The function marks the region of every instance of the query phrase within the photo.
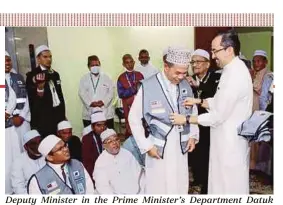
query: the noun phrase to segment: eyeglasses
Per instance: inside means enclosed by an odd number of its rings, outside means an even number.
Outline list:
[[[203,63],[201,62],[209,62],[207,60],[199,61],[201,60],[197,61],[191,61],[190,63],[191,65]]]
[[[65,143],[63,145],[56,150],[51,153],[55,153],[63,150],[63,149],[68,147],[68,145],[69,144]]]
[[[107,140],[103,143],[106,144],[110,144],[115,143],[120,141],[120,140],[117,136],[116,138]]]
[[[228,49],[225,47],[217,50],[211,50],[211,53],[215,55],[217,53],[223,50],[224,50]]]

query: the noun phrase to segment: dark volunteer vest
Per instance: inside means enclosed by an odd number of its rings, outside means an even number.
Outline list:
[[[153,141],[158,150],[158,154],[163,158],[165,148],[168,134],[175,128],[172,124],[168,116],[175,111],[174,110],[170,103],[165,94],[166,90],[163,86],[165,82],[162,81],[161,72],[147,79],[142,82],[143,92],[143,115],[146,122],[149,127],[149,131]],[[186,116],[192,114],[192,108],[186,109],[182,104],[184,100],[188,97],[194,97],[192,90],[190,86],[186,80],[182,80],[177,86],[178,90],[177,91],[178,98],[177,99],[178,109],[178,113]],[[185,125],[182,132],[180,132],[180,144],[183,155],[188,151],[187,148],[187,144],[189,139],[188,135],[190,131],[190,125]]]
[[[10,74],[11,78],[11,83],[10,85],[14,91],[16,95],[17,100],[17,104],[15,109],[13,113],[13,115],[18,115],[23,108],[27,99],[27,94],[25,82],[23,78],[20,74],[16,74],[11,72]]]
[[[47,164],[33,176],[37,177],[36,178],[40,189],[42,194],[62,194],[60,195],[67,194],[85,194],[86,192],[86,185],[84,169],[83,165],[77,160],[73,159],[72,158],[68,164],[67,164],[69,176],[69,180],[72,187],[69,187],[57,174],[51,167]]]
[[[8,103],[9,95],[10,94],[8,85],[6,79],[5,82],[5,111]],[[5,120],[5,128],[9,128],[9,127],[13,126],[13,124],[11,119],[7,119],[9,120]]]

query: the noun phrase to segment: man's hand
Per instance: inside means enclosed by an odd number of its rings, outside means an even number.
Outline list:
[[[103,107],[104,105],[103,101],[100,100],[96,103],[98,103],[98,107]]]
[[[149,156],[157,159],[160,159],[160,157],[158,153],[157,148],[154,146],[147,152]]]
[[[189,84],[194,87],[198,87],[198,84],[191,76],[187,76],[186,78]]]
[[[21,126],[24,121],[24,118],[23,118],[19,116],[14,116],[12,119],[14,126],[17,127]]]
[[[9,119],[8,118],[10,117],[10,114],[5,112],[5,121]]]
[[[37,87],[40,91],[41,90],[44,88],[45,82],[45,73],[40,73],[35,76],[35,81],[37,85]]]
[[[196,140],[192,138],[190,138],[187,145],[188,151],[188,152],[192,152],[195,148],[195,142]]]
[[[190,116],[189,121],[190,124],[198,124],[198,116]]]
[[[91,107],[100,107],[98,101],[95,101],[91,103],[90,106]]]
[[[185,125],[186,123],[186,116],[176,113],[172,113],[169,118],[171,121],[173,125]]]
[[[196,104],[198,104],[202,101],[199,99],[193,98],[187,97],[189,98],[186,98],[184,102],[183,103],[183,104],[185,107],[192,106]]]

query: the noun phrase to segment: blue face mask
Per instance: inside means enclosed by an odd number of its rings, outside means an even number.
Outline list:
[[[95,74],[99,74],[100,70],[100,66],[94,66],[90,68],[91,73]]]

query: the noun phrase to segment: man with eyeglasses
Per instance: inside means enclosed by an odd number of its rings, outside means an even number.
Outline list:
[[[194,93],[194,97],[204,99],[212,97],[215,95],[221,74],[215,72],[215,70],[210,69],[210,56],[208,52],[202,49],[198,49],[193,52],[191,61],[190,63],[192,67],[194,74],[192,77],[190,76],[186,78],[191,85]],[[199,142],[194,151],[188,155],[190,164],[192,168],[194,179],[194,185],[201,184],[201,194],[207,194],[208,179],[209,159],[210,133],[210,128],[199,125],[200,135]],[[199,105],[197,105],[198,109],[198,114],[207,113],[207,110]]]
[[[84,166],[88,172],[91,177],[92,178],[93,178],[92,173],[93,175],[94,165],[98,157],[102,152],[103,151],[102,144],[100,136],[101,134],[107,127],[106,125],[107,121],[103,110],[99,108],[94,108],[92,112],[91,119],[91,131],[82,137],[82,161]],[[86,129],[89,127],[85,128]]]
[[[135,158],[129,151],[121,147],[120,141],[118,136],[116,132],[112,129],[106,129],[101,135],[101,139],[103,143],[104,150],[97,160],[95,164],[93,175],[95,179],[96,183],[96,191],[100,194],[142,194],[144,193],[144,171]]]
[[[82,164],[78,161],[74,159],[70,159],[70,153],[68,148],[63,140],[54,135],[49,135],[41,141],[38,150],[45,158],[47,163],[45,166],[32,176],[28,184],[28,194],[56,195],[71,194],[94,194],[94,188],[93,183],[89,175]]]
[[[207,109],[209,113],[205,113],[198,116],[189,116],[173,115],[174,124],[199,124],[203,126],[209,126],[211,135],[210,144],[209,176],[208,187],[208,194],[249,194],[249,145],[247,140],[237,134],[237,129],[240,124],[249,118],[252,113],[253,95],[253,89],[251,77],[248,69],[242,60],[239,59],[240,43],[238,36],[233,30],[228,32],[220,33],[214,38],[211,45],[212,49],[212,58],[216,60],[217,65],[223,69],[222,75],[219,82],[215,96],[211,98],[202,99],[198,98],[189,98],[185,101],[184,105],[188,107],[193,105],[198,104]]]
[[[58,137],[62,139],[67,145],[69,149],[71,157],[71,159],[76,159],[80,161],[82,161],[82,156],[81,158],[82,152],[82,144],[79,138],[79,137],[73,135],[72,132],[72,127],[70,122],[68,121],[63,121],[59,123],[58,124],[57,129],[57,133]]]

